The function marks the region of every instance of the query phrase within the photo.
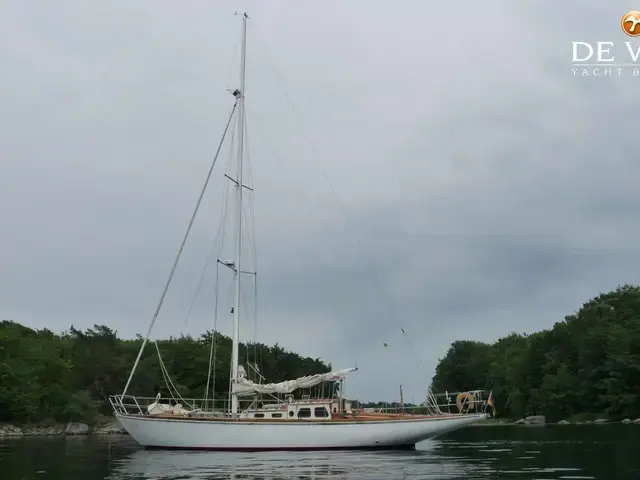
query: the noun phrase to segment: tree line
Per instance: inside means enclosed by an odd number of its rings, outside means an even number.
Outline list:
[[[491,344],[467,340],[455,341],[438,364],[432,385],[439,393],[486,388],[493,390],[498,416],[519,417],[541,414],[553,421],[585,414],[606,414],[612,418],[640,418],[640,287],[627,285],[596,297],[586,303],[575,313],[567,316],[550,329],[532,334],[512,333]],[[0,325],[0,422],[90,421],[100,414],[110,415],[109,394],[121,393],[143,339],[121,339],[110,327],[98,325],[84,331],[71,327],[69,331],[58,334],[46,329],[36,330],[12,321],[2,321]],[[183,398],[202,398],[207,380],[212,334],[216,345],[214,390],[216,398],[227,398],[229,382],[231,339],[217,332],[207,332],[199,337],[184,336],[157,341],[164,364]],[[331,364],[284,350],[278,344],[271,346],[258,343],[240,345],[240,363],[255,364],[268,383],[331,371]],[[152,396],[158,392],[167,395],[155,346],[148,345],[129,389],[131,395]]]
[[[0,422],[84,421],[91,424],[99,414],[110,415],[112,410],[107,396],[121,393],[142,343],[142,338],[122,339],[109,326],[97,325],[84,331],[72,327],[66,332],[57,334],[47,329],[36,330],[12,321],[1,321],[0,326]],[[229,388],[231,339],[217,332],[207,332],[199,337],[183,336],[157,341],[163,362],[176,388],[185,399],[204,397],[213,334],[215,342],[215,398],[227,398]],[[302,356],[284,349],[278,345],[270,346],[259,343],[240,344],[240,364],[251,362],[269,383],[330,371],[332,366],[320,360]],[[158,392],[168,395],[155,346],[150,343],[146,348],[128,391],[132,395],[153,396]],[[256,374],[249,369],[249,378],[257,382]]]
[[[518,418],[530,415],[546,415],[551,421],[584,415],[607,415],[613,419],[640,417],[640,286],[625,285],[594,298],[584,304],[576,313],[569,315],[549,329],[528,335],[513,333],[490,344],[470,340],[453,342],[445,356],[438,363],[432,385],[439,392],[489,388],[493,390],[497,414],[504,417]]]

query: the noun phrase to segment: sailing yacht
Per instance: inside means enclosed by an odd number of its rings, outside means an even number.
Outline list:
[[[243,307],[241,303],[243,265],[242,261],[243,213],[243,192],[247,187],[243,182],[246,48],[247,18],[246,12],[242,17],[242,34],[239,87],[233,91],[234,105],[223,135],[223,141],[233,117],[237,115],[236,158],[236,179],[227,176],[235,188],[236,204],[235,260],[223,264],[234,272],[234,295],[230,387],[230,405],[225,409],[205,408],[162,400],[159,393],[154,399],[142,399],[128,394],[129,387],[155,323],[213,169],[213,163],[158,305],[122,393],[109,396],[115,415],[125,430],[142,446],[161,448],[251,451],[380,448],[413,448],[418,442],[471,424],[487,417],[483,391],[463,392],[458,397],[457,412],[451,413],[451,401],[447,401],[448,411],[444,412],[430,389],[421,413],[392,413],[359,409],[343,395],[345,378],[358,368],[351,368],[274,383],[255,382],[249,379],[244,366],[239,364],[239,328]],[[338,394],[316,398],[306,395],[295,395],[301,391],[324,383],[339,384]]]

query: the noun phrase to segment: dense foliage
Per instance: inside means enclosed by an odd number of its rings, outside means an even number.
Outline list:
[[[492,344],[470,341],[455,341],[436,368],[432,386],[438,391],[463,391],[484,387],[493,389],[498,415],[509,417],[542,414],[553,420],[584,414],[607,414],[613,418],[640,418],[640,287],[624,286],[593,299],[550,329],[529,335],[513,333]],[[122,340],[107,326],[99,326],[83,331],[71,327],[68,333],[56,334],[46,329],[37,331],[11,321],[2,321],[0,325],[0,422],[30,422],[78,420],[90,422],[99,413],[110,414],[108,395],[121,392],[141,344],[142,339]],[[211,332],[198,338],[182,337],[157,341],[165,365],[180,393],[186,398],[202,398],[209,364]],[[329,371],[331,367],[318,359],[306,358],[275,345],[249,344],[240,347],[241,363],[255,362],[269,383]],[[131,394],[150,396],[158,392],[166,393],[155,346],[148,345],[129,390]],[[231,339],[216,332],[215,397],[225,398],[228,392]]]
[[[499,416],[513,417],[540,414],[556,420],[584,414],[606,414],[613,418],[629,417],[634,418],[640,417],[640,287],[624,286],[608,293],[602,294],[586,303],[574,314],[555,324],[553,328],[529,335],[513,333],[491,345],[473,341],[458,341],[453,343],[444,358],[439,361],[432,385],[439,391],[462,391],[487,387],[493,389]]]
[[[2,321],[0,325],[0,422],[30,422],[79,420],[91,422],[98,413],[110,414],[109,395],[121,393],[143,340],[120,340],[114,331],[104,325],[81,331],[72,327],[68,333],[56,334],[46,329],[37,331],[11,321]],[[157,342],[165,366],[183,398],[203,398],[210,358],[211,332],[198,338],[186,337],[173,338]],[[319,359],[306,358],[285,350],[277,345],[270,347],[259,343],[240,346],[240,362],[245,363],[247,359],[257,365],[263,376],[270,382],[330,371],[331,366],[325,364]],[[167,394],[155,346],[148,344],[128,392],[135,395],[154,396],[157,391]],[[227,398],[229,382],[231,339],[216,332],[215,383],[216,398]]]

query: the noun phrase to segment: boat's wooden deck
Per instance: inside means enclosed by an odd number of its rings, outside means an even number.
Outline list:
[[[171,420],[186,420],[228,422],[274,423],[288,423],[295,422],[299,423],[308,422],[314,423],[321,422],[347,422],[376,421],[380,422],[385,421],[395,421],[429,419],[439,419],[451,417],[459,417],[461,414],[443,414],[439,415],[411,414],[372,413],[352,415],[336,416],[329,418],[268,418],[240,418],[218,417],[210,415],[194,416],[187,416],[168,413],[153,415],[144,415],[143,418],[159,418]]]

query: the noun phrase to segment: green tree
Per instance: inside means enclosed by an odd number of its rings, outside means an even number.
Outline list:
[[[83,331],[72,326],[67,333],[56,334],[48,330],[35,330],[11,321],[2,321],[0,325],[0,422],[40,422],[50,420],[91,422],[98,413],[109,414],[111,410],[108,396],[122,391],[142,342],[142,338],[120,339],[115,331],[104,325],[98,325]],[[215,339],[215,398],[226,398],[229,386],[231,339],[217,332],[207,332],[198,338],[186,336],[156,341],[164,364],[181,396],[187,399],[203,399],[207,380],[212,334]],[[269,382],[330,371],[330,367],[320,360],[301,356],[277,346],[271,347],[258,343],[240,346],[242,364],[248,361],[256,365]],[[131,394],[151,397],[160,392],[164,396],[170,395],[162,375],[155,344],[150,342],[144,353],[129,390]],[[257,377],[251,368],[247,368],[253,380]]]
[[[542,413],[554,421],[577,414],[607,414],[613,418],[640,417],[640,287],[625,285],[589,300],[575,313],[567,316],[550,329],[528,335],[513,333],[491,345],[467,341],[454,342],[444,358],[439,361],[432,384],[438,390],[460,391],[478,388],[492,389],[496,398],[498,412],[503,416],[518,417]],[[483,369],[483,364],[489,364],[487,371]]]

